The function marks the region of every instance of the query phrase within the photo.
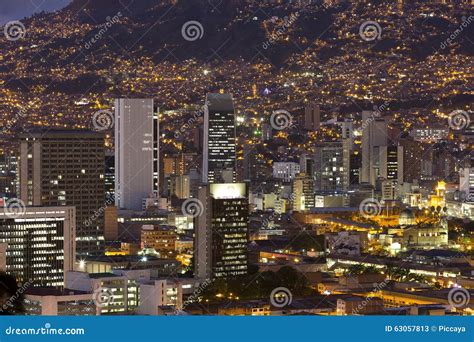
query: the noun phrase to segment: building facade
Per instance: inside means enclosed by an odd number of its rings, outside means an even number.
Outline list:
[[[26,207],[24,213],[13,216],[0,209],[0,243],[6,245],[4,261],[0,265],[4,264],[6,272],[16,277],[19,282],[29,282],[34,286],[65,286],[65,273],[74,269],[76,249],[75,228],[76,220],[74,207]]]
[[[90,131],[62,130],[48,130],[50,131],[32,132],[21,136],[19,169],[20,173],[20,199],[28,206],[76,206],[76,224],[77,254],[83,254],[93,253],[101,250],[103,242],[104,227],[101,212],[105,202],[104,168],[105,160],[104,134]]]
[[[195,231],[195,251],[194,255],[195,267],[195,274],[198,278],[205,279],[243,275],[247,273],[248,257],[247,253],[249,238],[248,228],[249,220],[249,214],[248,191],[245,183],[228,183],[226,184],[211,184],[200,189],[199,198],[204,207],[201,215],[196,218],[197,225]]]
[[[159,112],[152,99],[115,99],[115,106],[115,195],[116,205],[120,208],[139,211],[143,209],[143,199],[157,197],[159,192]]]

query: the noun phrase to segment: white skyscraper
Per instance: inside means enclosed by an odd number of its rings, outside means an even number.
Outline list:
[[[115,104],[115,181],[116,205],[120,208],[132,210],[143,210],[144,199],[158,196],[159,164],[159,112],[155,107],[152,99],[116,99]]]
[[[460,169],[460,180],[459,189],[463,194],[463,195],[467,202],[474,202],[474,167],[468,167]]]
[[[362,111],[362,154],[361,177],[361,182],[368,183],[374,185],[378,177],[380,177],[380,162],[381,148],[387,146],[387,124],[386,120],[378,116],[376,112],[368,111]]]

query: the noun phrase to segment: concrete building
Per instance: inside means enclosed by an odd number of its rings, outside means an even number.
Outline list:
[[[35,131],[21,136],[19,169],[20,173],[20,199],[28,206],[74,206],[76,210],[76,225],[77,253],[83,255],[100,251],[102,247],[104,236],[103,215],[100,211],[104,207],[105,199],[104,174],[105,157],[104,134],[90,131],[72,130],[50,130],[46,131]]]
[[[362,183],[368,183],[374,186],[376,181],[380,176],[381,154],[381,148],[387,147],[387,124],[386,120],[376,115],[377,113],[370,111],[362,111],[362,154],[361,175],[360,179]]]
[[[293,180],[296,176],[296,175],[300,173],[300,164],[293,162],[274,162],[273,165],[273,178],[280,179],[284,181],[285,182],[289,182]]]
[[[67,207],[26,207],[24,213],[15,217],[10,216],[5,210],[0,210],[0,242],[3,246],[4,253],[0,253],[4,255],[3,260],[0,264],[5,264],[2,270],[16,277],[19,282],[30,282],[35,286],[64,286],[66,273],[74,269],[76,250],[75,224],[76,220],[74,207]]]
[[[143,199],[158,197],[159,169],[159,112],[152,99],[115,99],[115,180],[116,184],[115,189],[116,206],[122,209],[143,210]]]
[[[229,183],[225,184],[211,184],[200,189],[199,199],[203,205],[203,213],[196,218],[197,223],[195,231],[195,251],[194,255],[195,269],[195,274],[198,278],[205,279],[243,275],[247,273],[247,253],[249,238],[248,228],[249,222],[249,207],[247,187],[245,183]]]
[[[315,205],[314,182],[312,177],[304,174],[298,175],[293,182],[293,210],[298,211],[306,211],[316,206]]]

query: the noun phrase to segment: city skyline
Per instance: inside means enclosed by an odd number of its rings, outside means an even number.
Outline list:
[[[102,1],[74,0],[64,9],[4,23],[0,40],[0,272],[17,286],[1,289],[0,313],[27,315],[131,315],[169,316],[184,315],[276,316],[295,315],[352,316],[367,315],[402,316],[474,316],[474,93],[471,86],[474,73],[473,0],[407,1],[296,0],[238,0],[223,2],[170,0]]]

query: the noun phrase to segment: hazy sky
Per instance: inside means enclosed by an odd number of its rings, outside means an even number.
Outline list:
[[[34,13],[39,12],[43,10],[48,11],[52,11],[63,7],[68,4],[72,0],[0,0],[0,24],[4,24],[10,20],[19,19],[32,15]]]

